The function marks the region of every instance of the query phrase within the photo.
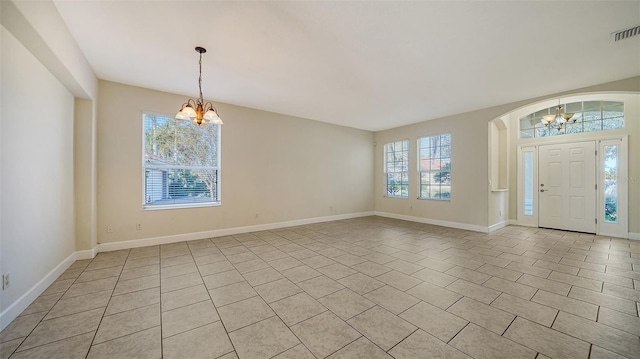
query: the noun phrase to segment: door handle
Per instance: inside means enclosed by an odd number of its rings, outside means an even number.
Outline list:
[[[540,188],[540,192],[544,192],[547,190],[541,189]]]

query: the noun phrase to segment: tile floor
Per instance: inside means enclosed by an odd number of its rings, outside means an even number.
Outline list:
[[[623,358],[640,358],[640,242],[567,232],[511,226],[491,234],[479,233],[376,217],[370,217],[105,253],[92,260],[77,261],[32,304],[0,334],[1,358],[325,358]]]

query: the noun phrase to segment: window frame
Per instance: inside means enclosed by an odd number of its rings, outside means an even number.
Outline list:
[[[407,138],[402,140],[391,141],[387,143],[383,146],[383,160],[384,158],[383,166],[385,178],[385,197],[392,198],[408,199],[410,187],[409,168],[410,158],[409,160],[410,152],[410,140]],[[406,163],[404,171],[389,171],[388,164],[387,147],[398,142],[402,142],[406,149],[402,149],[403,154],[406,158],[406,162],[405,160],[401,161]],[[401,177],[400,186],[401,186],[400,195],[393,195],[389,193],[389,173],[399,173]],[[406,195],[402,195],[402,187],[406,187]],[[405,182],[401,179],[406,179],[406,185],[402,184]],[[394,153],[399,152],[394,150]]]
[[[205,126],[217,126],[217,132],[216,136],[217,142],[215,146],[216,150],[215,157],[216,166],[199,166],[177,165],[158,165],[148,166],[146,156],[146,116],[155,116],[174,120],[174,116],[161,113],[146,111],[142,111],[142,126],[141,156],[142,164],[141,168],[142,176],[142,189],[141,193],[143,210],[164,210],[173,209],[194,208],[215,207],[221,205],[221,126],[208,123]],[[150,167],[153,169],[170,169],[207,170],[212,170],[217,171],[216,176],[216,197],[214,200],[206,201],[158,204],[152,204],[147,202],[146,194],[147,178],[147,171]]]
[[[452,137],[451,132],[445,132],[443,133],[421,136],[417,138],[417,158],[418,198],[416,199],[423,200],[451,201],[452,189],[453,189],[452,176]],[[449,153],[449,157],[444,157],[440,156],[438,160],[448,159],[449,168],[445,170],[440,169],[436,170],[431,169],[427,170],[422,170],[422,162],[421,151],[423,148],[421,144],[421,140],[428,138],[430,143],[432,138],[439,137],[442,136],[448,136],[449,140],[448,149]],[[431,178],[437,173],[442,173],[446,171],[449,175],[448,183],[449,189],[449,197],[442,197],[442,191],[440,197],[424,197],[422,192],[423,184],[423,174],[427,174]],[[441,153],[443,145],[441,143],[437,146],[441,149],[439,151]],[[432,184],[425,184],[431,188]],[[440,188],[442,188],[442,182],[440,182]],[[428,160],[432,160],[430,156]],[[431,149],[431,146],[427,147]]]

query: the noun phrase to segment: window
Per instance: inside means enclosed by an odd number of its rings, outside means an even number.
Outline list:
[[[604,186],[605,184],[604,193],[604,218],[605,222],[616,223],[618,222],[618,145],[604,145]]]
[[[419,191],[421,199],[426,199],[449,200],[451,195],[451,134],[443,134],[434,136],[424,137],[418,139],[420,188]]]
[[[387,196],[407,198],[408,196],[408,174],[409,140],[405,140],[385,144],[385,169],[387,185]]]
[[[581,102],[568,103],[563,105],[563,112],[575,114],[566,125],[559,129],[552,126],[546,127],[541,121],[544,116],[550,114],[556,114],[556,106],[541,110],[520,118],[520,138],[530,138],[599,131],[624,128],[624,103],[613,101],[585,101]]]
[[[207,206],[219,204],[220,198],[219,184],[220,168],[220,155],[219,151],[220,137],[220,126],[211,124],[201,127],[196,126],[189,121],[177,120],[172,117],[148,114],[143,114],[143,139],[144,197],[143,201],[145,209],[154,209]]]
[[[534,168],[533,151],[529,150],[527,151],[523,151],[523,161],[524,171],[523,178],[524,182],[523,186],[524,188],[523,215],[533,215],[534,199]]]

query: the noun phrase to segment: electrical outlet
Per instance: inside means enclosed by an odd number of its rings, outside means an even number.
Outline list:
[[[333,211],[333,206],[330,206],[330,211]]]
[[[257,212],[255,215],[255,218],[259,218],[259,214]]]
[[[499,210],[499,217],[502,217],[502,210]]]
[[[113,227],[111,226],[107,226],[106,229],[107,233],[113,233]]]
[[[142,230],[142,225],[140,224],[136,224],[136,230]]]
[[[10,285],[10,274],[8,273],[2,275],[2,288],[3,290],[7,289]]]

